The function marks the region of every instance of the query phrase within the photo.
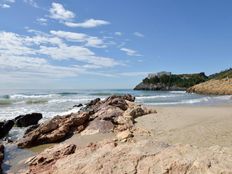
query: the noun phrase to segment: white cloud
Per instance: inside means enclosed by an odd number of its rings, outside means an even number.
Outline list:
[[[88,28],[92,28],[104,25],[107,25],[111,23],[109,22],[104,20],[92,19],[85,20],[84,22],[75,22],[73,21],[76,15],[75,14],[75,13],[69,10],[65,9],[63,5],[62,4],[53,2],[51,7],[49,10],[49,16],[50,18],[58,20],[61,23],[69,27],[73,27]]]
[[[45,18],[37,18],[36,22],[37,21],[40,25],[47,25],[47,21],[49,21]]]
[[[24,2],[36,8],[38,8],[38,3],[37,5],[36,0],[24,0]]]
[[[121,48],[120,50],[124,52],[129,56],[140,56],[142,55],[138,54],[138,52],[134,50],[127,48]]]
[[[114,59],[97,55],[89,49],[83,46],[79,46],[65,41],[65,38],[58,37],[52,32],[50,32],[54,34],[44,34],[37,32],[32,32],[35,34],[32,36],[25,36],[10,32],[0,31],[0,74],[4,74],[5,77],[11,77],[24,79],[25,78],[41,77],[42,78],[46,77],[49,78],[59,78],[75,76],[81,74],[92,74],[101,75],[105,74],[97,71],[92,72],[88,70],[97,69],[110,68],[121,64]],[[65,61],[66,66],[62,66]],[[72,60],[71,62],[68,60]]]
[[[52,6],[49,11],[50,13],[50,18],[54,19],[61,20],[65,21],[73,19],[75,16],[75,14],[71,11],[65,9],[62,4],[56,3],[55,4],[53,1]]]
[[[134,32],[133,34],[138,37],[144,37],[144,34],[143,34],[139,32]]]
[[[103,20],[89,19],[81,23],[73,22],[65,22],[64,24],[69,27],[75,27],[88,28],[92,28],[104,25],[106,25],[110,24],[110,22]]]
[[[125,72],[121,73],[118,73],[119,76],[127,76],[131,77],[136,76],[134,77],[139,76],[147,76],[145,75],[149,74],[149,72]]]
[[[118,36],[122,36],[122,32],[115,32],[114,34]]]
[[[74,42],[78,42],[85,43],[85,46],[99,48],[105,48],[106,46],[103,41],[103,40],[97,37],[89,36],[83,33],[79,33],[63,31],[57,31],[51,30],[50,33],[58,37],[66,39],[66,40]]]
[[[5,0],[5,2],[11,3],[15,3],[15,0]]]
[[[0,7],[3,8],[10,8],[11,6],[7,4],[0,4]]]

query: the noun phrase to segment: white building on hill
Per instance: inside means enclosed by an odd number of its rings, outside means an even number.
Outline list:
[[[148,74],[148,77],[149,79],[155,77],[160,77],[164,75],[166,75],[170,76],[171,74],[171,72],[162,71],[157,73],[152,73]]]

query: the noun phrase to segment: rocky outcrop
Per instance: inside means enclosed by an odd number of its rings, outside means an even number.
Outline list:
[[[232,154],[231,149],[217,146],[213,146],[208,148],[201,148],[189,145],[169,145],[161,142],[157,142],[149,139],[147,140],[142,140],[134,142],[120,143],[113,141],[105,141],[94,144],[90,144],[89,146],[82,148],[77,148],[75,153],[55,160],[48,166],[46,162],[43,166],[43,161],[50,161],[49,158],[55,154],[60,154],[61,150],[56,145],[52,150],[46,151],[38,155],[31,161],[29,161],[29,173],[35,174],[39,173],[48,174],[56,173],[57,174],[73,174],[80,173],[84,174],[95,173],[108,173],[115,174],[122,173],[135,174],[133,173],[142,174],[146,173],[167,174],[180,174],[193,173],[216,174],[220,173],[229,174],[232,172]]]
[[[232,78],[223,78],[225,79],[217,80],[214,79],[194,86],[188,89],[187,88],[187,92],[192,93],[204,94],[215,95],[232,95]]]
[[[131,129],[134,123],[134,118],[151,113],[155,113],[156,111],[152,109],[146,108],[140,105],[133,103],[136,98],[130,95],[119,96],[113,95],[104,100],[96,99],[91,101],[77,113],[73,113],[65,116],[57,116],[51,120],[45,123],[40,124],[38,127],[33,127],[28,130],[22,139],[18,141],[18,146],[23,148],[48,143],[60,142],[70,136],[75,132],[79,133],[79,131],[83,135],[98,133],[103,133],[115,131],[116,132]]]
[[[4,147],[1,143],[0,146],[0,174],[2,173],[2,165],[4,157]]]
[[[22,139],[18,141],[18,146],[21,147],[25,148],[26,147],[30,147],[42,144],[59,142],[63,140],[69,136],[73,134],[73,132],[82,130],[87,121],[89,120],[90,112],[84,112],[77,114],[78,113],[71,114],[61,117],[62,116],[57,116],[55,117],[51,120],[40,125],[36,128],[28,132],[27,130],[27,132]]]
[[[1,122],[0,125],[0,139],[5,137],[7,135],[14,125],[14,121],[13,120],[9,120],[5,122]]]
[[[59,144],[61,145],[57,145],[56,148],[49,148],[44,151],[40,154],[34,157],[33,157],[26,161],[27,164],[30,165],[30,169],[29,173],[31,174],[35,173],[39,173],[41,174],[47,171],[51,170],[51,169],[56,162],[57,160],[61,160],[71,154],[75,153],[76,147],[76,145],[70,144],[71,145],[63,144]]]
[[[76,107],[82,107],[84,105],[80,103],[81,104],[74,105],[73,108]]]
[[[31,114],[21,115],[15,118],[15,125],[19,127],[27,127],[29,126],[38,124],[39,120],[42,119],[42,114],[40,113],[33,113]]]

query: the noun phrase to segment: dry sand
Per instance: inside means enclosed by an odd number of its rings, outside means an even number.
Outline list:
[[[196,145],[202,147],[206,147],[214,145],[227,146],[232,146],[232,108],[231,104],[226,106],[188,107],[176,106],[178,107],[155,107],[158,113],[154,114],[147,115],[136,119],[136,127],[141,129],[146,129],[151,132],[151,137],[156,140],[166,142],[170,144],[176,144],[176,143]]]

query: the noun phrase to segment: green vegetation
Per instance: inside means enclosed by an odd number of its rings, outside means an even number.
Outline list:
[[[145,78],[143,81],[144,84],[162,84],[169,87],[174,86],[181,88],[188,88],[192,86],[206,81],[208,78],[204,73],[201,73],[197,74],[184,74],[176,75],[174,74],[170,76],[166,75],[161,75],[163,76],[157,77],[158,76],[148,79],[150,78]]]
[[[229,68],[229,69],[222,71],[218,73],[213,74],[209,76],[209,79],[219,79],[228,78],[232,78],[232,68]]]

